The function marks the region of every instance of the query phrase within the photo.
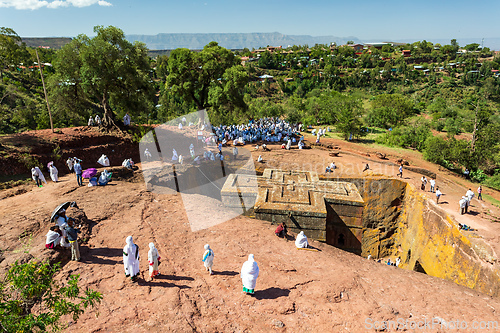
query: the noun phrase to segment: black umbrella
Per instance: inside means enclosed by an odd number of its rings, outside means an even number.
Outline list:
[[[58,214],[60,210],[65,209],[65,210],[69,208],[70,207],[74,207],[79,208],[76,203],[75,201],[71,202],[67,202],[63,203],[56,207],[51,216],[51,220],[49,221],[53,222],[55,218]]]

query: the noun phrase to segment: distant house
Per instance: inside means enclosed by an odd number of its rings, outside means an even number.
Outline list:
[[[259,76],[259,81],[264,82],[266,80],[270,81],[268,82],[272,82],[274,81],[274,77],[270,75],[264,74],[266,75]]]
[[[352,48],[356,51],[362,51],[364,46],[363,44],[346,44],[348,45],[344,45]]]
[[[294,80],[294,78],[286,78],[285,77],[284,82],[290,82]]]
[[[249,61],[249,57],[247,56],[243,57],[241,57],[241,65],[244,66],[245,66],[246,62],[247,62]]]
[[[411,55],[411,50],[402,50],[402,55],[405,57],[410,57]]]

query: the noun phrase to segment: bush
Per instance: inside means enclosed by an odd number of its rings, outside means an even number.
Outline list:
[[[79,275],[71,275],[66,286],[59,286],[53,279],[54,274],[60,270],[59,264],[51,265],[46,261],[42,262],[34,261],[22,264],[16,261],[9,270],[0,286],[0,324],[4,332],[44,332],[50,329],[54,331],[64,328],[59,323],[61,316],[72,315],[73,320],[77,321],[80,315],[89,307],[93,307],[102,300],[102,295],[98,292],[88,289],[81,296],[78,284]],[[72,303],[75,299],[79,303]]]
[[[408,147],[414,148],[420,151],[424,150],[426,139],[431,135],[430,128],[429,124],[425,121],[421,121],[407,126],[399,126],[379,137],[376,141],[379,143],[386,144],[392,146],[396,146],[405,148]]]
[[[487,179],[488,178],[484,171],[480,169],[476,169],[478,170],[472,171],[470,172],[470,176],[472,180],[477,182],[481,183]]]
[[[449,147],[447,142],[442,138],[438,136],[429,136],[425,142],[425,148],[423,152],[424,158],[428,161],[439,164],[445,166],[444,163],[447,159],[449,152]]]
[[[498,173],[493,176],[489,177],[484,180],[484,184],[488,186],[497,190],[500,190],[500,173]]]

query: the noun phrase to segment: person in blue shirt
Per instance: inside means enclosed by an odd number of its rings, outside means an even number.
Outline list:
[[[77,179],[78,186],[83,186],[82,172],[82,168],[79,160],[76,160],[74,165],[73,168],[75,172]]]

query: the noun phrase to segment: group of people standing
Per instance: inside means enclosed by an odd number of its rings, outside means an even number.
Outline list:
[[[140,273],[140,263],[139,246],[133,242],[133,237],[129,235],[126,239],[126,244],[123,250],[123,259],[125,275],[126,277],[130,277],[133,282],[136,282]],[[250,254],[247,261],[242,266],[240,275],[243,283],[243,291],[248,294],[253,294],[256,285],[256,281],[259,274],[259,268],[254,259],[254,255]],[[149,243],[148,259],[149,271],[149,278],[152,280],[160,274],[159,270],[159,266],[161,258],[153,242]],[[212,269],[214,261],[214,251],[211,249],[209,244],[204,245],[204,252],[202,258],[206,272],[207,270],[211,276],[213,273]]]
[[[466,213],[468,213],[470,204],[474,196],[475,195],[473,191],[469,188],[465,194],[459,201],[460,213],[462,215]],[[482,188],[483,187],[479,186],[478,191],[478,200],[482,200]]]

